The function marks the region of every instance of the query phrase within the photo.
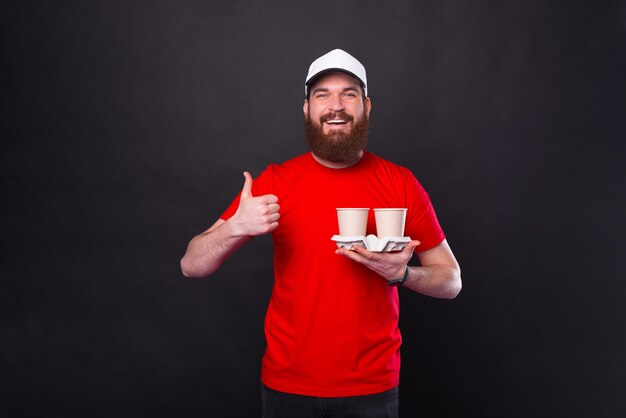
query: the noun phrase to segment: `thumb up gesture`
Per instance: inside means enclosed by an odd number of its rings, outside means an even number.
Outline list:
[[[232,218],[234,229],[237,235],[248,236],[254,236],[266,234],[271,232],[278,227],[278,221],[280,217],[279,211],[278,198],[274,195],[266,195],[255,197],[252,194],[252,188],[253,180],[249,172],[243,172],[245,180],[241,194],[239,206]]]

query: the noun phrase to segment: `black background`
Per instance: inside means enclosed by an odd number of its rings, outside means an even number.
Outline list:
[[[259,375],[264,343],[262,324],[272,282],[271,238],[257,238],[231,257],[215,275],[205,280],[184,279],[177,265],[190,238],[212,224],[242,186],[244,169],[258,175],[269,163],[280,162],[305,151],[302,122],[303,83],[310,61],[336,46],[358,57],[367,68],[373,106],[369,150],[412,169],[427,189],[463,271],[464,289],[455,301],[440,301],[402,290],[403,365],[401,379],[401,412],[404,417],[620,416],[626,409],[625,268],[625,98],[626,8],[623,1],[583,2],[415,1],[257,2],[231,1],[128,2],[94,1],[35,2],[3,1],[0,10],[2,29],[1,209],[2,214],[0,406],[9,416],[260,416]]]

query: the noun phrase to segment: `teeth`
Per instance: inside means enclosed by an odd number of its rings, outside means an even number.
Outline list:
[[[327,123],[336,124],[345,123],[345,120],[331,120],[327,121]]]

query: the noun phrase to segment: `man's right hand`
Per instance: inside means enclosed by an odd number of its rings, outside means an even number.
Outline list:
[[[271,232],[278,227],[278,221],[280,217],[279,211],[278,198],[274,195],[266,195],[255,197],[252,194],[253,179],[248,171],[243,173],[245,180],[240,197],[240,201],[238,209],[231,219],[234,234],[241,236],[254,236],[266,234]]]

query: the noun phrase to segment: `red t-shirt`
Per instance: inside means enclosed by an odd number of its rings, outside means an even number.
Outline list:
[[[309,152],[279,165],[270,165],[253,183],[253,196],[272,194],[277,195],[281,215],[278,226],[272,233],[274,245],[274,285],[265,320],[266,350],[262,363],[261,377],[264,384],[278,391],[321,397],[357,396],[380,392],[393,388],[399,381],[401,335],[398,328],[399,302],[396,288],[388,286],[385,280],[369,269],[335,253],[336,245],[330,238],[338,232],[336,208],[343,207],[377,208],[392,207],[408,208],[404,235],[420,241],[419,252],[431,249],[443,241],[444,237],[427,193],[409,170],[366,152],[358,163],[348,168],[333,169],[320,165]],[[235,213],[239,202],[237,197],[220,218],[226,220]],[[368,234],[376,234],[374,217],[371,209],[368,221]]]

